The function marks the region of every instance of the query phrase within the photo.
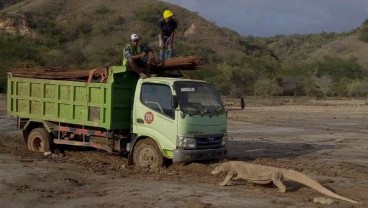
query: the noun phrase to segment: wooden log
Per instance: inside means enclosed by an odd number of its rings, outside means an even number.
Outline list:
[[[198,56],[188,56],[184,57],[174,57],[170,59],[164,61],[157,65],[157,69],[162,70],[193,70],[203,65],[204,63],[203,59]]]
[[[86,81],[91,80],[94,78],[101,78],[101,82],[102,81],[106,80],[108,72],[106,68],[88,69],[72,69],[50,68],[21,68],[17,69],[12,69],[11,72],[14,77],[35,78],[44,79],[67,80],[75,80]],[[189,70],[193,70],[203,65],[204,63],[203,59],[197,56],[188,56],[184,57],[175,57],[164,61],[153,67],[151,72],[159,74],[162,72],[168,71]],[[93,71],[93,73],[89,72]]]
[[[35,78],[47,79],[66,80],[78,80],[83,79],[87,81],[89,75],[90,69],[89,70],[85,70],[77,69],[79,70],[64,69],[52,70],[48,69],[36,68],[28,68],[26,69],[12,69],[11,71],[12,75],[16,77]],[[95,76],[99,76],[98,74]]]

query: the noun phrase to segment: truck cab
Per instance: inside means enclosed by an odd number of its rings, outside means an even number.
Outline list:
[[[198,81],[187,79],[156,77],[141,79],[137,82],[135,94],[132,121],[132,132],[135,138],[146,140],[152,140],[151,143],[156,143],[161,154],[166,158],[171,159],[175,162],[180,162],[218,158],[222,158],[226,155],[227,151],[226,145],[227,141],[227,136],[226,132],[227,122],[226,113],[220,96],[212,84],[202,81]],[[154,150],[147,149],[140,151],[133,151],[136,156],[134,162],[142,165],[150,163],[144,160],[154,160]]]

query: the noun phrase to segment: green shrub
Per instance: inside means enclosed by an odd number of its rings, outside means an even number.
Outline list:
[[[50,67],[61,67],[65,66],[64,60],[65,56],[64,55],[64,51],[60,50],[52,49],[54,50],[50,50],[42,54],[45,60],[45,66]]]
[[[305,76],[303,80],[302,87],[304,91],[306,96],[313,96],[315,91],[315,86],[314,86],[312,77],[306,76]]]
[[[38,44],[35,40],[17,35],[12,35],[0,32],[0,63],[3,65],[0,67],[14,66],[16,62],[27,60],[34,62],[42,63],[43,59],[39,53],[43,50],[43,46]]]
[[[66,42],[71,42],[81,37],[82,36],[87,36],[91,34],[93,30],[92,24],[87,21],[76,21],[78,22],[74,22],[68,26],[65,30],[63,30]]]
[[[204,79],[214,84],[217,89],[221,94],[226,95],[230,95],[231,91],[230,81],[230,77],[226,76],[224,76],[224,73],[220,70],[215,70],[211,69],[213,70],[206,70],[207,72],[207,74],[212,74],[212,76],[211,77],[207,77],[204,75],[202,79]]]
[[[101,5],[96,9],[95,13],[96,11],[96,14],[101,15],[108,14],[106,13],[110,13],[113,11],[111,10],[107,7],[105,5]]]
[[[257,73],[252,69],[246,68],[236,68],[230,71],[223,71],[224,75],[230,75],[230,82],[224,84],[230,85],[231,88],[230,95],[234,97],[239,97],[245,95],[251,95],[253,91],[253,86],[258,77]]]
[[[174,51],[176,56],[186,56],[195,55],[195,54],[199,55],[203,58],[206,63],[218,63],[220,59],[220,57],[218,57],[215,51],[208,47],[200,44],[194,45],[190,45],[186,44],[179,40],[178,40],[175,46],[175,50]]]
[[[254,84],[254,95],[259,96],[270,96],[279,95],[282,91],[282,90],[278,85],[276,81],[276,80],[269,79],[267,78],[257,80]]]
[[[87,58],[84,52],[83,51],[83,45],[78,42],[74,42],[70,44],[69,44],[67,48],[63,52],[69,55],[65,57],[65,67],[71,68],[75,68],[80,66],[86,62]]]
[[[305,91],[304,93],[303,84],[304,78],[300,76],[281,76],[283,77],[278,77],[276,80],[278,84],[282,90],[282,93],[279,95],[293,96],[297,96],[304,95]]]
[[[161,17],[162,12],[166,9],[165,5],[161,3],[158,4],[150,4],[135,11],[134,12],[134,16],[141,24],[142,22],[144,27],[144,31],[140,32],[147,35],[151,37],[156,37],[158,33],[158,21]]]
[[[341,79],[341,78],[358,79],[362,79],[368,75],[367,70],[358,64],[356,58],[352,57],[346,60],[344,59],[332,57],[324,57],[323,60],[315,62],[315,63],[310,66],[311,67],[315,69],[315,76],[320,77],[325,75],[329,76],[334,80],[332,81],[337,81]]]
[[[356,80],[349,84],[347,88],[348,88],[348,90],[349,96],[354,97],[367,97],[368,95],[368,80],[360,81],[361,80]]]
[[[348,85],[353,81],[347,78],[343,78],[339,80],[332,83],[331,94],[333,96],[343,97],[348,96]]]
[[[0,93],[4,93],[6,92],[7,84],[7,80],[6,71],[4,69],[0,69]]]
[[[368,42],[368,18],[363,24],[360,29],[358,35],[359,33],[359,40],[363,41],[364,42]]]
[[[8,6],[15,4],[19,2],[23,1],[25,0],[0,0],[0,10]]]
[[[254,70],[235,67],[228,65],[224,63],[216,64],[210,63],[205,66],[200,70],[186,73],[190,78],[200,79],[208,81],[214,84],[221,94],[230,96],[235,97],[239,97],[245,95],[252,95],[253,91],[253,85],[257,77],[257,73],[254,72]]]

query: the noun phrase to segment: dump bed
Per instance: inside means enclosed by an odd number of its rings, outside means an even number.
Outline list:
[[[15,77],[9,71],[8,76],[7,101],[7,107],[8,115],[36,120],[57,122],[80,125],[98,127],[110,130],[123,129],[129,129],[131,122],[131,112],[133,101],[135,86],[138,78],[136,73],[126,72],[124,66],[109,67],[107,82],[103,83],[80,81],[71,81],[47,79],[42,79]]]

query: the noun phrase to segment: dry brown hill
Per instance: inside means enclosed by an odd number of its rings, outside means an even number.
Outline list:
[[[168,8],[174,12],[174,18],[178,20],[177,39],[177,49],[183,49],[182,53],[185,53],[184,49],[190,49],[195,52],[202,53],[215,53],[220,55],[239,54],[244,55],[245,46],[241,36],[233,31],[225,28],[221,28],[199,16],[198,14],[187,10],[178,6],[163,2],[151,0],[126,0],[122,1],[114,0],[65,0],[61,1],[49,0],[26,0],[8,7],[1,11],[4,22],[4,17],[10,17],[19,18],[20,15],[24,15],[36,25],[30,25],[30,27],[37,27],[35,32],[40,36],[50,35],[43,30],[54,30],[55,39],[59,38],[61,32],[65,35],[64,39],[68,39],[65,48],[71,51],[75,50],[79,48],[85,56],[90,58],[91,66],[95,60],[101,60],[105,52],[116,53],[121,49],[128,40],[130,33],[137,33],[142,36],[143,41],[151,45],[151,47],[157,47],[157,37],[158,31],[157,22],[160,17],[163,10]],[[56,49],[51,51],[47,55],[54,57],[62,55],[65,51]]]
[[[269,38],[243,37],[231,30],[218,27],[215,23],[207,21],[196,13],[165,2],[154,0],[21,0],[5,0],[15,3],[0,10],[0,72],[18,66],[22,68],[36,66],[52,66],[68,68],[89,68],[104,65],[108,63],[112,65],[121,64],[123,55],[123,48],[129,41],[130,34],[136,33],[158,53],[158,27],[157,23],[165,9],[171,9],[174,13],[174,18],[178,20],[178,26],[175,45],[176,56],[197,55],[202,56],[208,64],[201,70],[193,72],[192,76],[199,79],[205,79],[216,84],[221,93],[236,96],[256,94],[278,94],[276,79],[291,76],[304,76],[303,80],[307,82],[313,78],[314,64],[320,63],[304,64],[303,60],[314,60],[324,56],[357,56],[362,64],[367,64],[364,58],[366,43],[361,42],[351,36],[354,32],[342,34],[328,33],[301,35],[296,34],[289,36],[282,35]],[[339,81],[341,77],[348,76],[350,82],[344,82],[342,88],[330,90],[332,95],[339,91],[341,95],[346,95],[346,89],[355,77],[349,77],[350,72],[360,75],[360,79],[365,78],[365,73],[360,71],[355,62],[348,62],[343,70],[334,81]],[[310,89],[311,84],[305,84],[301,81],[295,88],[303,95],[313,91],[315,95],[321,94],[319,89]],[[322,72],[334,76],[336,67],[329,63],[322,63],[326,65]],[[5,87],[5,75],[2,80],[0,73],[0,92],[2,82]],[[256,92],[256,89],[267,89],[261,93]]]
[[[309,61],[318,60],[325,56],[336,57],[347,59],[353,57],[357,58],[357,62],[362,66],[368,69],[368,62],[367,58],[368,52],[368,43],[360,41],[358,38],[358,36],[354,34],[355,35],[353,35],[336,40],[323,46],[319,49],[311,53],[309,58],[307,60]]]

